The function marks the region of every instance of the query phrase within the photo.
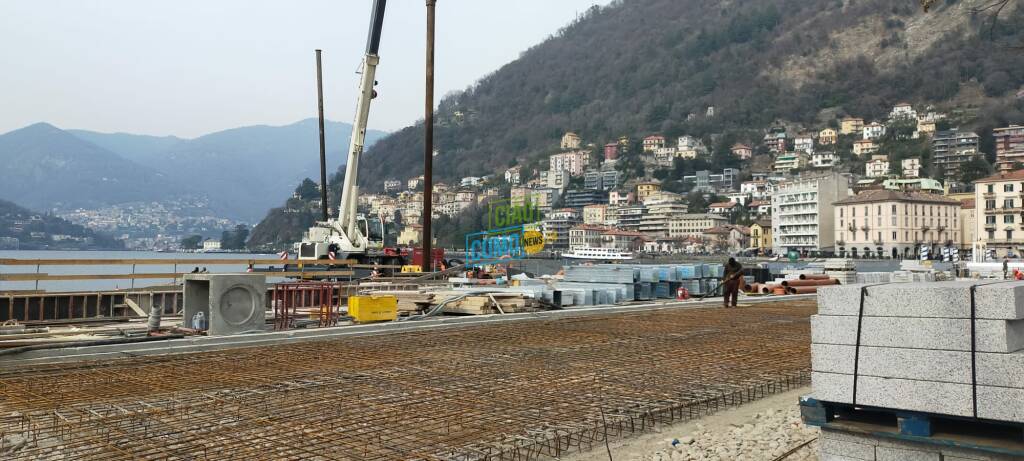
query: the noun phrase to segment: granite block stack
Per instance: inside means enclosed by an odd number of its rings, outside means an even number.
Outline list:
[[[819,290],[819,314],[812,317],[812,378],[815,397],[823,401],[854,404],[854,375],[857,375],[856,404],[878,407],[969,417],[975,416],[973,383],[977,388],[977,418],[1024,423],[1024,283],[978,284],[974,282],[940,282],[872,286],[860,285],[835,286]],[[863,286],[867,287],[864,301],[863,316],[859,316]],[[974,287],[974,320],[971,313],[971,288]]]
[[[811,318],[812,338],[812,397],[818,401],[945,417],[963,418],[967,421],[984,420],[1024,425],[1024,282],[935,282],[872,285],[842,285],[821,288],[818,293],[819,313]],[[822,459],[906,459],[879,457],[879,445],[859,443],[872,457],[855,457],[857,450],[837,448],[850,440],[829,440],[823,431]]]
[[[590,305],[618,303],[635,300],[674,299],[679,288],[684,288],[692,295],[702,295],[708,291],[717,287],[722,274],[725,267],[719,264],[643,265],[603,264],[597,265],[565,266],[563,281],[556,283],[556,288],[565,290],[574,305]]]

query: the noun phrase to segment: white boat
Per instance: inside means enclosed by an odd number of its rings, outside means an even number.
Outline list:
[[[595,248],[586,247],[582,248],[577,248],[562,255],[566,258],[573,259],[600,260],[604,261],[621,260],[633,260],[632,253],[610,248]]]

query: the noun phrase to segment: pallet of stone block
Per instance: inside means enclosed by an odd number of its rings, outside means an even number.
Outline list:
[[[929,381],[883,378],[868,376],[857,376],[857,402],[853,402],[854,375],[812,372],[812,393],[814,398],[824,401],[909,411],[964,417],[974,417],[973,391],[971,384],[963,384]],[[1024,424],[1024,389],[977,385],[977,418]]]
[[[1024,282],[936,282],[932,283],[867,286],[864,298],[864,315],[878,317],[916,317],[969,319],[971,315],[971,288],[974,286],[975,318],[993,320],[1024,320]],[[864,284],[822,287],[818,292],[818,313],[823,315],[858,316]]]
[[[811,338],[813,344],[858,345],[858,320],[860,324],[860,346],[918,349],[999,353],[1012,353],[1024,349],[1024,320],[1009,321],[980,319],[974,321],[974,346],[972,350],[971,319],[900,317],[883,317],[865,316],[859,320],[857,316],[842,316],[812,315],[811,320]]]
[[[600,265],[596,266],[565,266],[563,280],[570,282],[593,283],[634,283],[636,276],[634,268],[630,266],[614,265]]]
[[[646,283],[643,282],[634,284],[634,300],[650,300],[654,299],[654,292],[653,288],[652,283]]]
[[[651,266],[636,266],[639,271],[639,276],[638,281],[642,283],[655,283],[660,281],[659,276],[659,271],[657,267]]]
[[[702,268],[703,278],[720,278],[724,277],[724,265],[720,264],[704,264]]]
[[[634,286],[632,283],[628,284],[613,284],[591,283],[569,282],[558,282],[554,286],[559,289],[582,289],[591,290],[600,293],[604,291],[605,295],[597,295],[597,304],[612,304],[622,302],[629,302],[634,300]],[[601,302],[600,299],[606,299],[606,302]]]
[[[808,396],[800,399],[801,416],[806,425],[820,427],[819,448],[822,460],[831,459],[870,461],[894,461],[937,460],[973,461],[984,460],[1003,461],[1024,459],[1024,442],[1019,437],[1020,425],[927,414],[861,407],[819,401]]]
[[[844,258],[832,258],[824,260],[823,267],[826,270],[856,270],[856,263],[852,259]]]
[[[975,382],[980,385],[1009,388],[1024,388],[1024,350],[1013,353],[997,353],[979,352],[972,355],[969,351],[935,350],[861,346],[858,351],[855,345],[811,344],[811,367],[814,372],[853,375],[856,362],[858,375],[889,379],[897,379],[965,384]]]
[[[699,279],[703,277],[703,266],[699,264],[688,264],[686,265],[682,265],[676,266],[677,280],[684,280]]]

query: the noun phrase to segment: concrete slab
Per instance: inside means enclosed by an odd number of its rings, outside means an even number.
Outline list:
[[[868,286],[867,295],[864,299],[864,316],[889,317],[964,318],[970,318],[970,287],[976,286],[975,302],[976,319],[1013,320],[1024,319],[1024,282],[1005,283],[1001,282],[979,284],[979,282],[960,282],[908,283],[874,286],[864,284],[832,286],[819,288],[819,314],[854,316],[858,315],[862,288]]]
[[[876,447],[875,451],[876,455],[876,461],[942,461],[942,455],[937,451],[926,451],[887,447]]]
[[[962,351],[971,351],[970,321],[964,319],[882,317],[866,317],[861,321],[861,345],[883,347]],[[1011,353],[1024,349],[1024,320],[1009,321],[1001,320],[977,320],[975,324],[978,352]],[[834,316],[816,315],[811,317],[812,331],[812,343],[856,345],[857,318],[849,316]]]
[[[858,375],[867,376],[971,384],[971,352],[917,349],[887,348],[862,346],[859,355]],[[980,353],[975,354],[978,384],[984,385],[1015,388],[1024,388],[1024,350],[1012,354]],[[812,370],[831,373],[853,374],[855,346],[845,345],[811,344]]]
[[[819,449],[822,454],[839,455],[843,456],[849,459],[868,461],[875,461],[875,445],[827,437],[824,436],[819,438]]]
[[[971,385],[965,384],[858,376],[857,404],[884,408],[969,417],[973,416]],[[1024,389],[1017,389],[988,386],[978,386],[978,418],[1024,423]],[[853,375],[812,372],[812,388],[814,397],[824,401],[853,404]]]
[[[921,443],[892,438],[875,437],[870,435],[829,429],[821,429],[821,439],[827,438],[876,446],[876,458],[881,459],[882,452],[888,449],[933,453],[939,453],[942,461],[1020,461],[1019,457],[980,450],[955,447],[944,444]]]

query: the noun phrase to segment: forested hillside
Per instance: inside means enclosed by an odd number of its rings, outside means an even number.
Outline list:
[[[714,2],[699,0],[624,0],[603,8],[593,8],[575,22],[467,90],[444,98],[437,117],[435,173],[440,181],[499,172],[513,163],[536,165],[556,148],[561,134],[572,129],[597,145],[622,136],[660,133],[670,137],[686,134],[702,137],[731,132],[753,135],[777,122],[811,125],[846,114],[872,119],[883,116],[898,101],[935,105],[940,109],[955,109],[964,127],[976,129],[985,140],[992,127],[1024,119],[1021,103],[1013,97],[1024,82],[1024,51],[1011,45],[1024,44],[1024,16],[1012,1],[993,28],[986,14],[972,14],[972,8],[986,2],[946,0],[924,13],[916,0],[741,0]],[[360,181],[367,190],[379,189],[386,178],[402,179],[421,174],[422,128],[422,124],[401,130],[377,143],[366,155]],[[706,117],[708,106],[714,106],[714,117]]]

